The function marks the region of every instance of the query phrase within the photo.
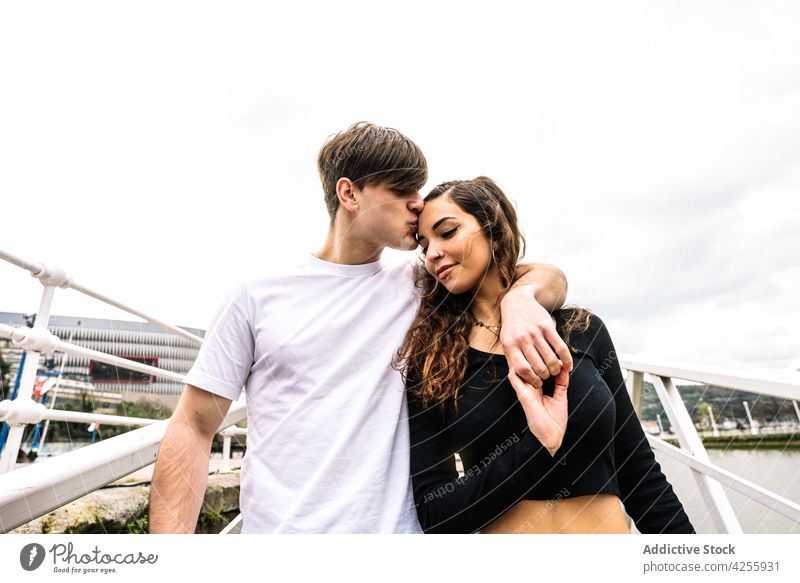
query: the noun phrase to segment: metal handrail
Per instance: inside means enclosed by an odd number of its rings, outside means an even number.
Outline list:
[[[695,366],[687,366],[683,363],[664,361],[657,363],[641,360],[632,355],[619,354],[620,366],[628,371],[637,372],[712,385],[793,400],[800,398],[800,373],[789,371],[779,371],[768,369],[757,369],[753,368],[741,369],[729,367]]]
[[[14,423],[35,424],[45,420],[76,423],[127,426],[144,426],[159,422],[161,420],[144,418],[82,412],[48,408],[38,402],[33,406],[22,409],[14,406],[15,401],[3,400],[0,404],[0,422]]]
[[[48,331],[44,330],[36,334],[32,333],[30,328],[22,327],[17,327],[0,324],[0,339],[5,338],[9,339],[17,346],[44,353],[61,352],[74,356],[88,358],[118,367],[145,373],[183,383],[184,376],[183,374],[152,366],[66,342]]]
[[[770,491],[733,474],[712,463],[672,378],[715,385],[735,390],[751,392],[793,400],[800,397],[800,373],[757,370],[741,370],[719,367],[688,367],[684,364],[643,362],[630,355],[620,355],[620,366],[628,371],[627,384],[637,414],[641,415],[641,408],[644,374],[650,375],[658,397],[669,419],[681,447],[676,448],[657,438],[648,436],[649,441],[659,450],[690,467],[702,496],[710,509],[715,525],[721,533],[742,533],[742,529],[730,502],[722,487],[722,482],[745,494],[758,502],[800,523],[800,506]]]
[[[0,532],[7,532],[150,464],[155,461],[168,421],[64,411],[49,409],[31,400],[33,385],[42,353],[61,352],[184,383],[184,375],[65,342],[49,331],[47,327],[54,294],[57,287],[68,287],[142,318],[152,324],[158,325],[196,344],[202,344],[202,338],[150,316],[76,283],[61,269],[26,261],[0,249],[0,258],[29,271],[44,287],[35,325],[31,328],[0,325],[0,338],[8,338],[17,346],[25,348],[28,356],[21,371],[18,399],[0,402],[0,420],[7,420],[11,426],[9,440],[0,460]],[[41,462],[12,471],[21,442],[24,425],[38,422],[44,419],[67,421],[94,422],[118,425],[145,425],[140,428]],[[246,418],[246,405],[243,397],[230,408],[220,427],[224,442],[223,470],[229,469],[230,447],[233,435],[247,435],[246,429],[231,427]]]
[[[682,363],[648,362],[620,354],[620,365],[628,371],[628,385],[636,411],[640,412],[644,374],[651,375],[660,400],[676,432],[681,450],[656,438],[648,437],[653,447],[690,467],[719,529],[724,532],[741,532],[741,527],[721,486],[721,482],[793,520],[800,522],[799,505],[712,464],[672,379],[680,379],[789,399],[800,398],[800,374],[771,371],[739,370],[729,368],[687,366]],[[154,460],[168,422],[71,412],[71,419],[113,421],[125,424],[145,424],[149,425],[57,457],[0,475],[0,531],[6,532],[149,464]],[[34,422],[39,412],[31,404],[32,386],[38,366],[40,353],[56,351],[89,358],[119,367],[183,382],[183,375],[61,341],[46,328],[55,287],[70,288],[139,317],[197,344],[203,339],[76,283],[62,269],[26,261],[0,249],[0,258],[29,271],[44,287],[36,324],[33,329],[0,325],[0,336],[27,348],[29,355],[22,372],[19,397],[12,406],[8,400],[0,404],[0,419],[15,414],[17,425],[12,426],[11,443],[0,461],[0,472],[12,466],[19,447],[23,424]],[[221,430],[247,417],[243,402],[232,407],[222,424]],[[232,435],[247,433],[239,429],[228,429],[221,433],[225,439],[224,450],[229,453]],[[67,412],[45,412],[42,418],[68,420]],[[240,519],[223,532],[235,532],[241,525]]]
[[[32,329],[2,325],[0,329],[0,337],[11,338],[12,342],[26,347],[28,355],[20,375],[19,393],[12,404],[5,403],[3,408],[17,418],[20,423],[10,426],[0,459],[0,474],[12,471],[21,443],[25,422],[36,405],[32,400],[34,379],[37,373],[41,354],[59,350],[74,355],[92,358],[120,367],[156,375],[183,383],[183,375],[110,355],[61,341],[47,329],[53,298],[57,288],[70,288],[140,317],[153,324],[159,325],[176,334],[197,344],[202,344],[201,338],[130,307],[74,282],[63,269],[25,260],[0,249],[0,258],[30,272],[44,286],[36,321]]]
[[[686,465],[711,477],[729,487],[741,493],[788,518],[800,525],[800,504],[783,497],[716,465],[703,462],[659,438],[647,435],[648,440],[653,448]]]
[[[164,420],[43,461],[20,468],[0,476],[0,532],[7,532],[58,508],[154,462],[169,420]],[[220,426],[220,431],[246,419],[245,402],[244,398],[232,405]]]
[[[143,319],[149,323],[159,326],[198,345],[202,344],[203,339],[187,331],[167,323],[160,319],[142,312],[82,285],[77,283],[60,268],[46,265],[42,263],[27,261],[1,249],[0,250],[0,259],[4,260],[30,272],[31,276],[38,278],[45,287],[49,285],[64,288],[69,288]]]

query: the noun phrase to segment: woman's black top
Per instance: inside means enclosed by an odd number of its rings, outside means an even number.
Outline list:
[[[456,413],[448,403],[444,412],[439,404],[423,407],[413,390],[413,381],[409,379],[408,403],[411,434],[411,468],[416,509],[425,533],[470,533],[482,529],[522,499],[551,500],[608,493],[618,495],[641,533],[694,533],[693,526],[654,457],[628,395],[610,336],[601,320],[593,315],[588,331],[571,336],[574,365],[568,388],[568,424],[561,448],[553,458],[528,429],[525,414],[507,377],[508,369],[505,357],[468,348],[468,365]],[[459,478],[453,454],[457,452],[462,459],[464,475]],[[544,394],[553,395],[553,378],[544,383]]]

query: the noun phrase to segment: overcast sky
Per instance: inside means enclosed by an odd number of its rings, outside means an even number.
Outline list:
[[[369,1],[304,4],[162,2],[5,3],[0,10],[0,248],[27,259],[61,265],[79,282],[174,323],[205,328],[220,301],[233,286],[318,249],[328,224],[314,163],[325,137],[360,119],[398,128],[422,146],[432,171],[424,192],[445,179],[491,175],[517,204],[528,245],[528,260],[555,263],[568,274],[571,302],[593,309],[608,322],[619,351],[701,363],[800,369],[800,67],[800,4],[793,2],[544,3],[528,9],[465,2],[393,4],[391,10]],[[36,311],[42,286],[20,269],[0,261],[0,311]],[[136,319],[67,290],[58,290],[52,314]]]

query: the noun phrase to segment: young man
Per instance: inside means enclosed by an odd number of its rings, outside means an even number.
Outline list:
[[[417,145],[396,130],[360,122],[331,138],[319,152],[318,167],[331,220],[328,236],[320,251],[296,268],[240,285],[230,294],[213,319],[162,442],[152,483],[150,523],[152,533],[193,533],[207,482],[209,453],[212,440],[230,405],[246,385],[248,414],[248,446],[241,477],[242,532],[420,532],[412,495],[409,465],[409,434],[403,380],[391,362],[412,322],[418,303],[411,261],[392,266],[380,262],[384,247],[412,251],[416,246],[417,217],[423,206],[419,191],[427,179],[427,162]],[[571,369],[569,352],[555,332],[548,311],[560,306],[567,286],[559,269],[535,264],[503,301],[503,340],[509,364],[533,385],[561,370],[556,355]]]

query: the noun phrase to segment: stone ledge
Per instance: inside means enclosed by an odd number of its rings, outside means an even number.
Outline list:
[[[83,497],[11,531],[11,534],[133,534],[147,532],[150,490],[149,483],[137,486],[106,488],[92,492]],[[239,472],[210,475],[196,533],[218,533],[239,511]]]

